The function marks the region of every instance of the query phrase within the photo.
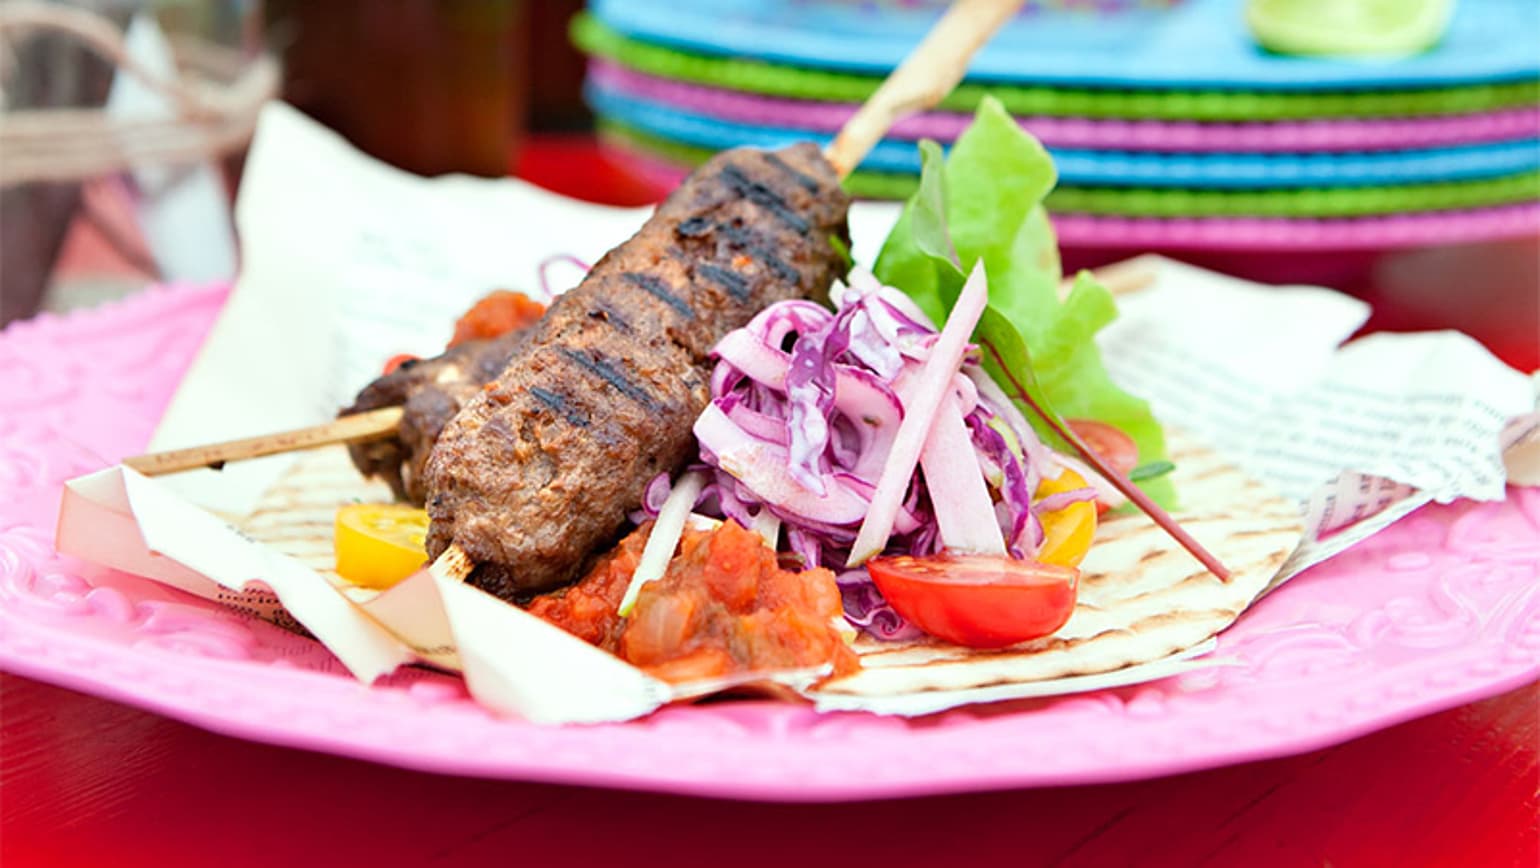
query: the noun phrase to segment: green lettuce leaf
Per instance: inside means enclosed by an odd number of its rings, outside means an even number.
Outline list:
[[[1106,372],[1093,337],[1118,314],[1111,294],[1087,273],[1081,273],[1067,298],[1059,299],[1061,272],[1057,243],[1041,202],[1057,181],[1053,163],[1043,147],[1017,125],[997,100],[987,97],[944,161],[935,142],[921,142],[922,180],[885,242],[873,271],[880,280],[907,293],[937,324],[945,320],[973,263],[982,258],[989,280],[990,302],[973,337],[985,347],[984,366],[1014,400],[1044,441],[1063,449],[1066,445],[1040,416],[1094,419],[1119,427],[1136,442],[1140,464],[1167,461],[1163,431],[1145,402],[1116,387]],[[1172,507],[1176,494],[1168,476],[1140,481],[1140,487],[1162,507]]]

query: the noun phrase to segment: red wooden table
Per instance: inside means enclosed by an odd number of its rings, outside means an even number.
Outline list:
[[[1540,859],[1540,688],[1535,685],[1305,755],[1135,783],[836,805],[778,806],[436,776],[231,739],[138,710],[14,676],[0,674],[0,865],[236,866],[255,865],[740,865],[1131,865],[1534,866]],[[590,198],[637,201],[649,194],[580,145],[528,151],[524,172]],[[1486,274],[1527,312],[1538,290],[1523,276]],[[1522,330],[1516,342],[1493,347],[1524,367],[1535,347]],[[1480,270],[1465,272],[1462,287],[1483,283]]]
[[[0,865],[163,866],[414,865],[823,865],[1129,865],[1534,866],[1537,858],[1537,704],[1540,688],[1530,687],[1310,754],[1137,783],[838,805],[762,805],[566,787],[448,778],[235,740],[122,706],[13,676],[0,675]]]

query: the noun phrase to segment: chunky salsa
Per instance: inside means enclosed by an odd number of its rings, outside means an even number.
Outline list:
[[[453,347],[467,341],[495,338],[507,333],[524,329],[538,321],[545,312],[545,306],[518,292],[507,290],[495,290],[481,299],[456,322],[453,336],[447,346]]]
[[[834,674],[847,674],[860,666],[835,624],[842,614],[841,598],[831,571],[822,568],[796,572],[780,568],[776,554],[760,536],[729,520],[711,531],[687,529],[664,576],[644,586],[628,619],[617,612],[651,528],[650,522],[635,530],[574,586],[538,598],[529,606],[532,613],[609,651],[663,680],[682,682],[759,671],[832,665]]]

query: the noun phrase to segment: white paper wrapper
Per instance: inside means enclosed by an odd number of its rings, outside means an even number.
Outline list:
[[[1160,417],[1300,504],[1307,536],[1287,564],[1263,578],[1273,586],[1432,499],[1501,499],[1506,472],[1534,479],[1536,383],[1504,366],[1463,334],[1383,335],[1338,347],[1368,316],[1363,303],[1323,289],[1265,287],[1158,259],[1158,281],[1121,301],[1123,315],[1100,337],[1110,372],[1129,389],[1150,399]],[[156,434],[152,449],[173,448],[325,421],[395,353],[435,354],[459,313],[490,288],[538,288],[538,265],[556,253],[593,261],[640,226],[648,212],[575,203],[513,180],[419,179],[376,164],[283,105],[264,113],[237,210],[245,266],[237,287]],[[471,693],[494,709],[543,722],[621,720],[720,685],[674,689],[543,622],[472,588],[421,573],[383,594],[349,588],[329,574],[329,547],[315,545],[336,506],[352,498],[385,500],[389,492],[356,477],[339,449],[329,457],[279,456],[155,481],[117,467],[69,483],[57,537],[61,550],[279,620],[291,618],[326,644],[364,682],[412,660],[464,671]],[[1073,675],[1025,684],[929,691],[914,698],[819,694],[819,706],[916,715],[972,702],[1075,692],[1158,678],[1215,661],[1193,658],[1210,646],[1197,635],[1172,657],[1097,675]],[[897,210],[873,204],[851,212],[857,261],[870,261]],[[781,684],[803,690],[819,673],[784,673]],[[304,483],[284,488],[286,472]]]

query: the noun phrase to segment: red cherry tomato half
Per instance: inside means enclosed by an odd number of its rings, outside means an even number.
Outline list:
[[[393,373],[404,364],[408,362],[417,360],[419,357],[412,354],[402,353],[391,357],[387,361],[383,369],[383,374],[386,375]]]
[[[898,556],[877,557],[867,562],[868,572],[885,598],[899,614],[926,634],[960,645],[977,648],[998,648],[1051,634],[1067,621],[1075,606],[1079,571],[1072,567],[996,556],[945,553],[928,557]]]
[[[1125,476],[1138,465],[1138,449],[1133,440],[1121,430],[1109,424],[1089,420],[1069,419],[1068,424],[1081,439],[1115,469]]]
[[[1125,476],[1138,465],[1138,449],[1133,440],[1121,430],[1109,424],[1090,420],[1070,419],[1066,422],[1076,434],[1111,467]],[[1099,499],[1096,502],[1098,515],[1107,511],[1110,506]]]

